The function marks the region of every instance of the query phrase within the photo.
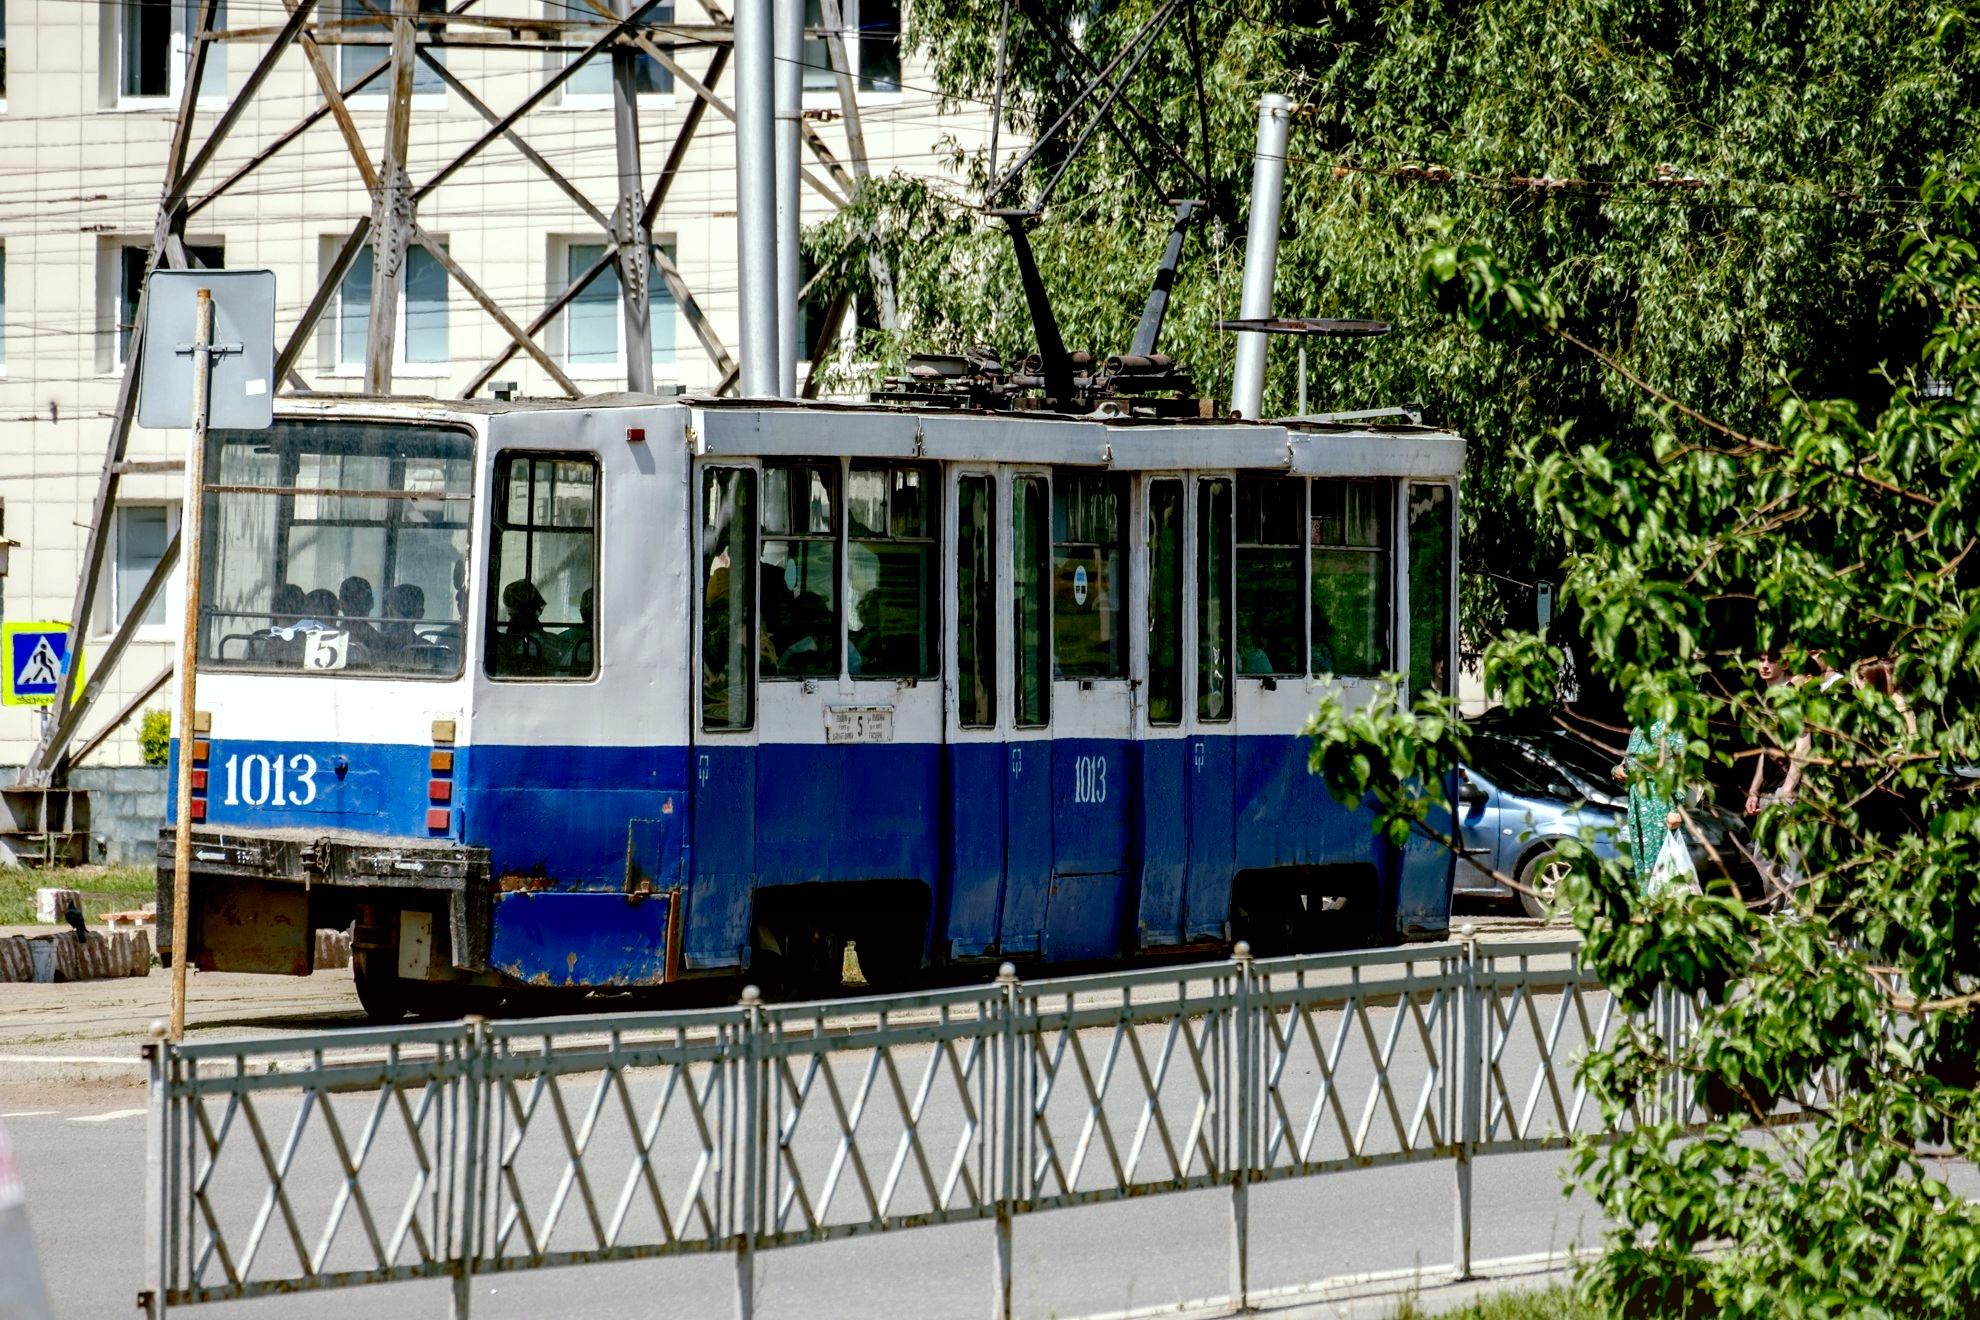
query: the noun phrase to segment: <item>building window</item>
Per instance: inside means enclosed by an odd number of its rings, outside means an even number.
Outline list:
[[[1052,586],[1055,677],[1070,679],[1106,679],[1127,677],[1126,555],[1125,548],[1128,504],[1125,480],[1117,474],[1067,471],[1055,477],[1052,508]]]
[[[341,0],[341,17],[347,21],[371,20],[371,26],[349,30],[349,40],[340,47],[340,78],[345,85],[389,63],[391,36],[390,23],[381,20],[381,15],[389,16],[393,8],[391,0]],[[439,72],[415,55],[412,87],[415,94],[444,94],[445,84]],[[383,97],[389,95],[390,73],[373,78],[357,95]],[[448,10],[447,0],[417,0],[420,13],[443,14]],[[446,56],[444,47],[429,46],[422,40],[431,30],[423,30],[415,39],[439,61],[445,64]]]
[[[4,107],[4,102],[7,94],[6,87],[7,26],[5,0],[0,0],[0,107]]]
[[[202,8],[201,0],[117,0],[108,10],[114,24],[119,98],[126,101],[167,100],[179,96],[189,67]],[[201,98],[223,98],[226,94],[226,42],[211,43],[199,92]],[[216,29],[226,28],[226,0],[218,0],[212,19]]]
[[[1305,483],[1294,477],[1239,477],[1236,489],[1235,561],[1238,584],[1236,619],[1238,673],[1246,675],[1283,676],[1304,675],[1306,642],[1302,602],[1305,587],[1302,526]]]
[[[839,471],[835,462],[766,462],[763,467],[762,540],[759,570],[764,644],[761,668],[763,678],[837,677],[840,673],[837,540]]]
[[[617,264],[609,266],[567,305],[564,314],[566,366],[595,374],[608,374],[624,371],[624,325]],[[677,322],[676,305],[671,289],[660,276],[656,262],[649,265],[650,308],[649,313],[653,366],[670,369],[674,366]],[[602,258],[606,248],[599,243],[565,242],[562,276],[567,288]],[[656,250],[673,259],[672,243],[655,243]]]
[[[598,464],[594,458],[505,453],[498,460],[493,485],[496,494],[493,527],[486,655],[487,672],[494,678],[589,678],[598,671],[594,629],[597,572]]]
[[[166,551],[172,533],[176,510],[163,504],[149,505],[121,505],[115,510],[112,534],[112,560],[109,631],[122,626]],[[163,591],[153,598],[140,621],[142,627],[164,626],[166,605]]]
[[[610,106],[612,98],[612,57],[609,49],[593,56],[561,85],[561,104],[578,108]],[[642,48],[636,54],[634,74],[636,96],[672,96],[674,89],[673,72]],[[660,4],[649,11],[645,25],[666,25],[674,20],[673,4]],[[671,53],[671,44],[666,33],[657,26],[635,28],[655,45]],[[562,18],[571,15],[569,0],[547,0],[551,16]]]
[[[900,38],[901,16],[899,0],[839,0],[846,55],[859,91],[893,93],[900,91]],[[828,43],[823,36],[807,36],[803,49],[803,87],[808,92],[831,92],[837,88]],[[825,25],[822,0],[807,0],[805,20],[808,30],[819,30]]]
[[[122,244],[115,251],[117,302],[115,309],[117,339],[116,366],[121,366],[128,356],[130,339],[135,328],[139,301],[143,290],[150,250],[148,245]],[[225,267],[224,244],[189,244],[186,250],[194,268],[217,269]]]
[[[847,655],[849,675],[879,678],[933,678],[939,676],[937,510],[938,481],[933,468],[922,465],[854,461],[850,468],[847,489]]]
[[[1311,547],[1311,674],[1373,676],[1387,667],[1389,656],[1389,526],[1394,487],[1384,482],[1316,479],[1313,483],[1309,543]]]
[[[402,271],[396,335],[398,365],[444,364],[449,361],[448,275],[437,257],[420,245],[409,246]],[[333,319],[335,344],[334,365],[340,369],[362,369],[365,364],[374,269],[374,252],[368,244],[353,262],[339,288]],[[328,238],[326,264],[333,259],[340,241]]]

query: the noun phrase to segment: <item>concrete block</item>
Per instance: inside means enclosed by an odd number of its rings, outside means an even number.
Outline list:
[[[42,923],[60,923],[66,921],[66,912],[69,904],[72,900],[80,906],[81,900],[79,891],[67,888],[37,888],[36,893],[36,920]]]
[[[320,970],[346,967],[350,965],[352,932],[348,930],[317,929],[314,934],[313,968]]]

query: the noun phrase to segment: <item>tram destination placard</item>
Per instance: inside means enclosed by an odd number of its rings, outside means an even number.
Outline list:
[[[826,729],[828,744],[893,742],[893,707],[881,705],[860,705],[856,706],[831,706],[826,709]]]

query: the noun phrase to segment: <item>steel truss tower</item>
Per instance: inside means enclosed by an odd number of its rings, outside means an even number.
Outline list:
[[[278,327],[277,391],[308,389],[296,365],[354,263],[369,247],[373,263],[363,382],[367,394],[393,394],[402,268],[412,247],[422,248],[509,341],[475,372],[461,397],[473,397],[518,353],[528,356],[571,398],[586,394],[539,339],[573,301],[609,270],[617,274],[622,306],[627,390],[652,389],[649,285],[663,280],[728,392],[740,370],[675,263],[651,238],[708,112],[733,124],[738,109],[720,90],[735,46],[735,27],[721,0],[695,0],[711,21],[687,23],[654,14],[664,0],[569,0],[557,18],[531,0],[536,16],[485,12],[480,0],[360,0],[358,15],[330,0],[280,0],[287,19],[278,25],[213,27],[221,0],[200,0],[145,269],[193,267],[186,227],[328,117],[333,122],[371,205],[338,246],[295,324]],[[595,225],[603,240],[603,253],[526,324],[519,323],[421,222],[421,206],[497,143],[523,158]],[[526,121],[594,55],[610,58],[617,189],[609,201],[594,201],[528,140]],[[70,752],[77,734],[179,559],[176,535],[108,643],[91,656],[80,692],[71,670],[20,780],[23,786],[60,785],[70,766],[171,678],[163,671],[82,747]],[[841,207],[868,174],[868,162],[839,0],[822,0],[820,29],[836,84],[845,160],[793,106],[779,105],[780,117],[797,123],[802,143],[801,185]],[[121,477],[178,465],[126,461],[143,352],[141,294],[96,491],[70,621],[72,655],[94,610]],[[304,59],[322,99],[223,178],[214,167],[223,147],[280,62],[295,51]],[[414,74],[423,68],[485,123],[485,129],[422,180],[408,168],[420,110]],[[692,99],[663,153],[642,148],[635,84],[642,55],[656,61]],[[505,111],[493,107],[450,70],[440,54],[449,47],[511,58],[529,91]],[[216,112],[198,96],[210,54],[224,44],[265,43],[267,47],[230,101]],[[386,100],[382,143],[364,141],[348,101],[382,83]],[[389,57],[341,85],[328,52],[352,44],[389,48]],[[848,307],[836,297],[823,316],[822,342],[832,342]],[[893,306],[884,270],[875,270],[883,326]],[[685,49],[708,52],[699,75],[676,58]],[[750,90],[769,107],[768,88]]]

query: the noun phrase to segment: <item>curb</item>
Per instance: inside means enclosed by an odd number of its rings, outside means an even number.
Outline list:
[[[0,1054],[0,1084],[39,1083],[109,1083],[140,1086],[148,1082],[147,1064],[139,1057],[85,1056],[64,1056],[25,1054]]]
[[[1294,1320],[1319,1317],[1372,1318],[1393,1316],[1400,1302],[1411,1302],[1421,1313],[1432,1314],[1502,1291],[1536,1289],[1571,1283],[1576,1265],[1601,1253],[1593,1249],[1573,1249],[1475,1261],[1470,1277],[1457,1279],[1450,1265],[1416,1267],[1340,1275],[1303,1284],[1252,1290],[1245,1314]],[[1224,1296],[1085,1315],[1078,1320],[1215,1320],[1240,1314]]]

